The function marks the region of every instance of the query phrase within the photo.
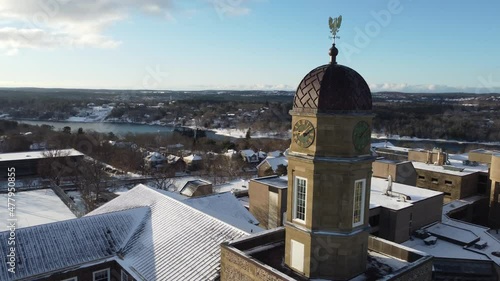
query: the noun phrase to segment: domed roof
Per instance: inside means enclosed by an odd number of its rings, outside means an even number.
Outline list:
[[[372,99],[371,92],[366,82],[361,75],[351,68],[337,64],[332,56],[332,63],[315,68],[306,75],[298,86],[294,99],[293,110],[299,112],[324,113],[334,111],[366,111],[372,109]]]

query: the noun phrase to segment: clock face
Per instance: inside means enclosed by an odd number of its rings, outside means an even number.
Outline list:
[[[315,137],[315,130],[314,125],[309,121],[304,119],[300,119],[302,120],[297,121],[294,126],[293,129],[293,140],[300,146],[306,148],[310,146],[314,141]]]
[[[356,151],[360,152],[370,143],[371,139],[371,130],[370,126],[367,122],[363,121],[359,121],[355,126],[353,130],[352,138],[354,147],[355,147]]]

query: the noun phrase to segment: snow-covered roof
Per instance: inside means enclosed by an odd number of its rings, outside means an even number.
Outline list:
[[[90,213],[87,217],[123,210],[141,207],[149,207],[151,214],[144,220],[142,230],[130,240],[123,254],[123,264],[133,266],[134,270],[128,272],[134,272],[140,280],[214,280],[218,275],[218,269],[220,265],[220,243],[238,238],[248,234],[244,231],[200,211],[186,204],[169,197],[160,192],[143,185],[138,185],[133,189],[111,201]]]
[[[180,192],[188,182],[193,181],[201,180],[201,178],[192,176],[186,176],[184,177],[178,177],[172,178],[172,179],[167,189],[170,191],[176,192]],[[204,182],[211,183],[207,181],[206,181]]]
[[[388,185],[387,179],[378,178],[372,177],[371,181],[370,204],[370,208],[381,206],[385,208],[397,210],[408,207],[419,201],[429,198],[441,195],[444,193],[435,191],[394,182],[392,184],[392,196],[385,195]],[[403,200],[403,195],[407,196],[405,200]]]
[[[154,162],[160,162],[165,161],[166,158],[160,153],[156,152],[152,152],[145,158],[147,161]]]
[[[18,192],[15,195],[16,213],[15,211],[17,228],[21,228],[72,219],[77,218],[71,211],[51,189],[40,189],[42,190],[37,190]],[[5,219],[9,217],[7,207],[3,208],[0,208],[0,217]],[[4,193],[0,195],[0,200],[3,202],[7,202],[8,194]],[[8,230],[8,225],[4,223],[5,224],[0,224],[0,231],[4,231]]]
[[[190,198],[182,202],[186,204],[209,215],[210,215],[247,232],[248,233],[255,233],[264,230],[256,225],[260,224],[255,217],[246,209],[232,193],[227,192],[225,193],[214,194],[200,197]]]
[[[213,190],[215,193],[219,193],[235,191],[248,190],[248,180],[241,179],[237,179],[226,183],[213,186]]]
[[[269,151],[268,156],[273,157],[279,157],[283,155],[283,152],[279,150],[275,150],[275,151],[270,152]]]
[[[47,155],[52,155],[55,157],[64,157],[85,156],[82,153],[74,149],[60,149],[62,150],[36,151],[23,152],[9,153],[4,153],[0,154],[0,162],[5,161],[11,161],[31,159],[42,159],[47,158]]]
[[[452,166],[459,168],[462,168],[469,171],[474,171],[479,172],[488,173],[489,168],[488,165],[479,163],[478,162],[476,166],[470,165],[466,165],[465,166],[464,161],[468,160],[468,154],[467,153],[463,154],[449,154],[448,156],[448,160]]]
[[[9,281],[28,277],[39,276],[66,268],[77,266],[115,256],[117,252],[126,250],[127,243],[149,214],[148,208],[138,208],[130,210],[86,217],[59,222],[18,229],[16,231],[16,269],[15,274],[7,271],[7,266],[0,267],[0,280]],[[6,262],[9,249],[7,243],[0,243],[0,259]],[[0,239],[8,242],[9,231],[0,232]]]
[[[255,155],[256,154],[255,151],[254,151],[251,149],[244,149],[246,150],[242,150],[241,149],[240,154],[245,157],[250,157]]]
[[[436,165],[423,163],[422,162],[412,161],[412,163],[415,169],[417,169],[435,172],[459,176],[464,176],[472,174],[478,172],[478,169],[472,169],[477,167],[466,166],[462,167],[453,166],[459,169],[463,169],[462,171],[456,170],[447,169],[443,166]]]
[[[185,162],[200,161],[202,160],[202,157],[199,155],[195,154],[191,154],[191,155],[184,157],[183,159]]]
[[[493,256],[492,252],[496,251],[500,251],[500,241],[489,232],[490,229],[485,227],[450,218],[447,214],[458,207],[470,203],[464,199],[453,201],[443,206],[442,222],[426,227],[445,238],[447,240],[439,239],[435,245],[426,245],[422,239],[415,239],[404,242],[403,245],[428,253],[436,257],[471,260],[489,260],[500,266],[500,257]],[[486,247],[482,249],[475,248],[474,245],[464,246],[461,242],[471,238],[469,237],[477,237],[478,241],[487,243]],[[473,197],[472,201],[476,200]]]
[[[279,157],[268,157],[262,162],[258,165],[257,164],[257,168],[260,168],[264,163],[268,163],[272,170],[275,172],[277,171],[279,165],[282,165],[286,167],[288,166],[288,161],[286,157],[285,156],[281,156]]]
[[[263,177],[252,179],[250,180],[253,181],[271,186],[282,189],[288,188],[288,176],[280,176],[282,177],[274,176],[266,176],[268,177]]]

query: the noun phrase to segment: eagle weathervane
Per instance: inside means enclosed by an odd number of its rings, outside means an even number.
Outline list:
[[[335,45],[335,38],[341,38],[337,36],[337,32],[338,33],[341,26],[342,18],[341,14],[337,17],[332,19],[332,17],[329,17],[329,25],[330,31],[332,35],[330,38],[333,38]]]

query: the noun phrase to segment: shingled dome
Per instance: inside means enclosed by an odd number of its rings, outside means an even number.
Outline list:
[[[372,109],[372,101],[371,92],[366,82],[361,75],[354,70],[346,66],[340,65],[335,62],[335,57],[338,52],[334,45],[331,50],[332,58],[332,63],[315,68],[306,75],[298,86],[294,99],[293,110],[295,111],[318,112],[316,113],[336,111],[364,111]]]

